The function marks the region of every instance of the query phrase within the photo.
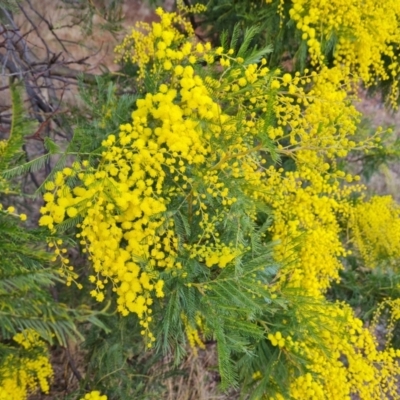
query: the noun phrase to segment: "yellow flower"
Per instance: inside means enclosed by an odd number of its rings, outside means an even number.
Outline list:
[[[105,395],[101,395],[101,392],[96,390],[94,391],[90,391],[92,392],[88,393],[82,398],[79,400],[107,400],[107,396]]]

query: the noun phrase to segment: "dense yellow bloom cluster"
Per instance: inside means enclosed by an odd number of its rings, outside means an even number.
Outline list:
[[[314,65],[324,62],[324,49],[330,46],[329,42],[336,41],[334,52],[335,64],[345,66],[349,74],[361,79],[367,86],[376,83],[376,80],[386,80],[394,77],[391,98],[393,106],[395,105],[398,89],[398,77],[400,70],[399,61],[400,35],[399,31],[400,3],[396,0],[387,0],[379,2],[372,0],[335,0],[331,1],[311,0],[291,0],[290,18],[296,23],[296,28],[302,32],[302,38],[307,44]]]
[[[191,45],[189,44],[179,49],[174,50],[171,45],[185,40],[186,35],[178,30],[177,25],[181,25],[184,32],[193,35],[193,29],[189,21],[176,13],[164,13],[160,8],[155,11],[162,17],[160,23],[153,23],[151,27],[145,23],[137,23],[136,29],[133,29],[131,35],[125,37],[121,44],[114,50],[122,55],[117,60],[129,61],[139,66],[139,75],[142,79],[145,76],[146,70],[152,59],[157,59],[160,63],[154,63],[152,72],[155,74],[159,73],[161,68],[165,70],[172,70],[173,63],[191,55]]]
[[[266,190],[264,200],[274,208],[275,216],[271,231],[278,244],[275,248],[276,258],[288,265],[281,273],[282,282],[288,283],[293,287],[305,289],[309,295],[321,297],[329,287],[332,281],[339,279],[339,272],[343,267],[339,258],[347,254],[341,239],[340,215],[348,215],[350,208],[347,200],[350,193],[362,190],[358,184],[351,187],[343,186],[343,182],[351,182],[359,179],[337,169],[335,160],[339,157],[344,157],[352,150],[360,146],[367,148],[374,145],[374,137],[369,142],[357,143],[350,138],[355,133],[359,115],[347,98],[345,88],[340,83],[346,80],[339,68],[322,68],[319,74],[309,74],[309,78],[295,77],[289,85],[296,85],[297,89],[289,89],[289,93],[283,92],[277,99],[277,117],[282,119],[282,125],[268,130],[271,139],[279,140],[280,151],[294,160],[296,164],[296,171],[285,171],[274,166],[266,170]],[[291,100],[290,92],[297,93],[297,98],[301,98],[303,107]],[[308,81],[314,83],[307,93],[302,87]],[[286,124],[290,129],[283,130]]]
[[[201,331],[202,330],[204,325],[202,320],[201,315],[197,315],[196,318],[196,326],[193,326],[193,325],[189,323],[187,316],[183,313],[182,312],[181,317],[182,318],[185,328],[185,329],[189,344],[193,349],[195,355],[197,355],[197,347],[202,348],[200,349],[205,349],[205,345],[201,338],[200,337],[199,331]]]
[[[168,74],[168,82],[158,84],[156,91],[137,101],[137,108],[132,114],[132,122],[121,125],[118,137],[111,135],[103,143],[104,150],[99,165],[95,168],[83,163],[57,173],[53,182],[48,182],[44,196],[45,202],[39,224],[53,229],[68,217],[82,216],[84,220],[78,226],[81,231],[78,235],[93,264],[95,274],[89,278],[97,287],[92,293],[100,302],[104,299],[103,289],[110,280],[118,297],[118,310],[124,315],[135,313],[140,318],[144,333],[154,340],[148,329],[151,319],[151,307],[154,297],[163,297],[164,280],[159,276],[162,271],[177,273],[182,267],[182,262],[177,259],[179,245],[209,267],[216,266],[224,269],[241,251],[230,242],[223,242],[215,231],[215,223],[223,223],[224,215],[236,200],[222,181],[219,172],[229,164],[217,162],[235,158],[248,148],[238,136],[229,148],[230,155],[213,150],[213,141],[221,135],[229,117],[222,113],[220,107],[211,97],[205,80],[196,74],[192,65],[197,60],[193,53],[212,61],[207,55],[211,45],[193,47],[191,41],[182,42],[183,36],[172,26],[175,17],[158,10],[162,22],[152,26],[150,35],[165,54],[150,53],[148,57],[140,53],[141,43],[149,37],[141,34],[135,38],[135,49],[138,53],[136,61],[144,68],[151,62],[159,75]],[[172,204],[183,203],[190,200],[190,222],[198,225],[202,232],[194,244],[179,243],[174,227],[174,220],[167,208]],[[206,203],[209,197],[221,203],[223,212],[220,216],[209,214]],[[258,165],[250,160],[243,173],[255,175]],[[70,189],[67,182],[70,177],[78,177],[80,184]],[[241,169],[236,162],[235,171],[241,176]],[[165,61],[165,57],[173,64],[171,68]],[[186,51],[176,50],[180,44]],[[214,168],[203,168],[206,163]],[[163,34],[159,35],[160,24]]]
[[[350,400],[352,395],[357,394],[360,399],[368,399],[397,398],[398,375],[400,370],[397,360],[400,355],[400,351],[389,347],[383,350],[378,350],[379,346],[372,333],[363,327],[362,321],[354,317],[353,312],[348,306],[338,304],[316,303],[302,306],[295,325],[297,329],[286,334],[278,332],[268,335],[273,346],[278,346],[284,351],[308,359],[307,371],[297,377],[294,369],[290,385],[290,397],[298,400],[315,399],[327,400],[346,399]]]
[[[339,260],[340,256],[347,254],[340,240],[340,227],[336,217],[337,212],[343,211],[344,205],[341,201],[344,191],[339,189],[339,182],[330,183],[331,178],[328,173],[321,174],[317,171],[301,168],[297,172],[278,173],[271,169],[267,182],[275,189],[268,197],[275,208],[275,221],[271,229],[273,233],[273,240],[279,241],[275,248],[276,258],[288,266],[281,271],[281,279],[291,286],[304,289],[312,296],[321,297],[330,285],[331,281],[339,278],[339,271],[343,268]],[[304,174],[307,174],[308,180],[304,179]],[[304,182],[308,182],[308,186],[304,187]]]
[[[150,67],[154,81],[161,79],[157,92],[137,101],[137,108],[132,114],[133,122],[121,126],[118,138],[111,134],[104,144],[103,160],[96,169],[86,167],[76,175],[83,184],[72,189],[61,184],[70,175],[74,175],[74,169],[57,173],[51,192],[44,195],[47,204],[42,210],[45,214],[38,222],[52,229],[54,223],[61,223],[66,216],[86,215],[81,225],[82,244],[90,243],[87,248],[98,275],[90,278],[98,287],[92,294],[102,301],[104,284],[111,278],[119,298],[119,310],[124,314],[133,312],[143,319],[152,302],[151,293],[155,291],[158,298],[163,296],[163,282],[157,274],[160,269],[181,269],[182,263],[176,261],[179,243],[174,231],[174,221],[166,216],[168,208],[177,199],[189,205],[192,223],[197,222],[202,232],[197,243],[183,243],[182,247],[193,257],[209,266],[225,267],[245,250],[238,245],[222,242],[215,227],[222,223],[237,198],[223,178],[230,175],[235,179],[236,191],[242,179],[246,183],[239,189],[254,200],[261,199],[276,208],[275,239],[282,241],[281,248],[307,230],[311,232],[303,252],[306,260],[291,279],[295,287],[307,281],[313,295],[325,290],[332,279],[337,279],[339,268],[337,257],[345,253],[338,239],[338,228],[334,213],[341,207],[330,195],[339,191],[340,174],[324,160],[346,155],[357,144],[347,138],[355,132],[358,114],[346,99],[341,70],[336,68],[302,76],[270,72],[265,63],[245,65],[240,57],[232,57],[233,51],[219,48],[212,52],[209,43],[195,45],[173,26],[181,17],[158,10],[162,21],[146,28],[147,35],[136,31],[118,49],[125,58],[131,53],[141,69],[139,77]],[[281,152],[297,161],[298,172],[286,174],[281,169],[273,167],[267,170],[261,165],[267,161],[258,152],[263,149],[262,144],[254,146],[254,138],[261,135],[276,141]],[[210,76],[200,77],[191,66],[200,59],[213,66],[217,55],[225,80],[216,80]],[[279,90],[273,109],[279,124],[275,128],[259,116],[270,107],[270,93]],[[223,113],[219,103],[230,101],[240,118],[235,120]],[[219,202],[220,213],[209,214],[206,203],[213,199]],[[318,255],[326,251],[332,255],[332,264],[321,263]],[[289,221],[293,222],[291,235],[285,234]],[[326,237],[326,242],[315,246],[321,237]],[[292,201],[288,201],[289,192],[293,192]],[[312,90],[305,89],[312,82]],[[153,43],[149,50],[148,39]],[[286,210],[278,209],[281,203]]]
[[[46,344],[40,339],[38,334],[32,330],[26,330],[15,335],[13,340],[25,350],[30,350],[35,353],[35,356],[24,356],[17,358],[12,355],[6,358],[0,370],[0,400],[26,400],[29,394],[34,392],[39,389],[45,393],[49,393],[49,381],[53,375],[53,371],[47,355],[47,351]]]
[[[400,257],[400,206],[389,196],[374,196],[367,202],[361,202],[355,206],[352,212],[351,226],[353,231],[353,237],[356,247],[361,254],[368,268],[374,268],[380,263],[390,264],[392,262],[396,263]]]
[[[101,395],[101,392],[99,391],[91,391],[91,392],[86,394],[81,400],[107,400],[107,396],[105,395]]]
[[[400,319],[400,298],[387,298],[380,302],[380,303],[375,311],[371,326],[372,326],[372,329],[377,329],[378,325],[384,323],[386,330],[385,334],[386,344],[387,347],[390,344],[394,336],[394,331],[396,325]],[[384,311],[387,310],[389,311],[385,316]],[[383,321],[381,320],[383,316]]]
[[[117,49],[123,60],[135,63],[139,66],[138,83],[146,85],[145,78],[150,77],[151,84],[145,95],[136,102],[131,121],[121,125],[118,135],[111,135],[102,143],[103,151],[97,165],[92,166],[85,161],[57,173],[53,182],[47,182],[46,204],[39,223],[52,230],[67,218],[80,218],[78,237],[94,268],[94,273],[89,279],[97,286],[92,295],[102,302],[107,284],[111,284],[117,295],[118,310],[124,315],[136,314],[150,345],[155,339],[150,330],[153,300],[163,297],[167,279],[178,276],[190,287],[185,269],[192,262],[197,262],[198,268],[211,269],[215,275],[235,262],[250,249],[242,244],[238,228],[236,237],[226,234],[226,221],[233,221],[240,225],[244,214],[253,223],[257,222],[256,204],[262,204],[272,210],[274,219],[268,233],[275,242],[274,256],[283,266],[273,283],[257,282],[253,291],[257,294],[257,284],[276,293],[294,287],[311,300],[297,317],[298,332],[268,332],[267,336],[272,345],[308,360],[308,373],[294,376],[290,383],[291,396],[297,399],[346,399],[355,392],[364,399],[377,399],[381,389],[389,396],[394,393],[395,377],[400,372],[396,362],[397,353],[393,348],[378,352],[375,340],[347,306],[323,302],[324,295],[343,267],[340,259],[349,253],[342,241],[344,219],[351,215],[357,220],[349,199],[351,194],[362,190],[361,186],[348,184],[359,179],[338,169],[337,159],[354,149],[375,146],[374,138],[358,144],[353,138],[359,117],[346,92],[349,87],[348,70],[339,65],[330,69],[322,66],[318,72],[305,71],[305,75],[269,71],[264,58],[253,64],[240,57],[235,57],[233,49],[212,49],[210,44],[194,43],[188,24],[174,13],[168,14],[159,9],[160,22],[133,32]],[[183,320],[190,343],[200,345],[201,315],[195,325],[183,314]],[[291,161],[294,167],[287,171],[274,162],[279,155]]]

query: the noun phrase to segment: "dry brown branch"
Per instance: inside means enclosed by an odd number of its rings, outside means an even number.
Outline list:
[[[57,92],[61,89],[63,94],[69,84],[75,83],[80,76],[85,83],[94,83],[96,79],[95,75],[70,68],[69,64],[82,65],[88,60],[88,56],[79,59],[64,61],[71,56],[62,40],[55,32],[52,24],[39,10],[35,8],[30,0],[25,0],[30,9],[40,20],[38,25],[34,19],[30,17],[22,3],[19,4],[19,9],[31,27],[28,33],[23,34],[20,27],[15,21],[13,13],[1,6],[0,13],[7,22],[0,25],[0,56],[1,74],[3,78],[12,76],[18,78],[23,84],[31,106],[28,111],[41,123],[45,122],[40,113],[50,113],[59,107],[60,100]],[[45,23],[61,47],[62,51],[53,50],[46,41],[39,26],[41,22]],[[37,47],[26,38],[33,31],[45,50],[38,56]],[[55,121],[57,125],[61,129],[61,121]],[[3,86],[1,90],[7,90],[7,86]],[[50,125],[48,120],[47,125]]]
[[[0,77],[2,81],[0,85],[0,139],[9,137],[11,122],[11,102],[9,92],[9,82],[10,78],[18,80],[24,89],[24,103],[26,107],[26,114],[38,121],[38,129],[28,136],[24,148],[26,152],[26,161],[48,152],[44,146],[44,140],[47,136],[54,141],[61,139],[68,141],[73,137],[73,125],[65,122],[71,115],[65,99],[75,93],[78,80],[90,85],[96,83],[96,74],[87,71],[87,66],[96,67],[96,63],[92,60],[102,49],[97,49],[89,54],[76,53],[78,41],[65,34],[66,26],[77,31],[82,28],[74,24],[81,23],[84,17],[79,14],[79,18],[75,19],[75,23],[70,18],[66,18],[60,26],[56,26],[46,14],[46,10],[33,0],[24,0],[17,3],[20,15],[16,15],[0,3]],[[45,171],[30,174],[30,179],[35,187],[51,172],[52,165],[56,160],[46,162]],[[75,44],[74,51],[70,51],[71,43]],[[64,28],[63,35],[58,34]]]

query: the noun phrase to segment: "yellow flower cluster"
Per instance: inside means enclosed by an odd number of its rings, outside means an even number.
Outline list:
[[[191,5],[186,5],[184,1],[185,0],[178,0],[176,1],[177,9],[181,15],[192,14],[196,14],[204,12],[207,8],[205,5],[198,3]]]
[[[49,248],[53,249],[54,256],[52,257],[51,261],[58,262],[60,266],[58,270],[60,276],[64,278],[67,286],[69,286],[74,282],[79,290],[83,288],[82,284],[79,283],[75,280],[78,278],[78,274],[74,271],[74,267],[71,265],[66,253],[67,253],[67,248],[62,246],[64,242],[60,239],[50,238],[47,240]],[[46,204],[51,206],[51,203]]]
[[[94,273],[89,279],[97,286],[92,295],[102,302],[106,285],[110,283],[117,295],[118,310],[124,315],[137,314],[150,347],[155,338],[149,330],[154,299],[163,297],[167,279],[171,276],[187,277],[185,268],[193,261],[218,273],[228,267],[250,249],[241,243],[237,235],[226,235],[226,221],[235,221],[239,226],[244,213],[254,224],[257,220],[256,203],[272,209],[274,220],[268,233],[276,243],[274,255],[283,267],[269,289],[277,292],[295,288],[311,299],[298,316],[299,332],[270,331],[268,338],[279,350],[298,353],[302,359],[309,359],[308,372],[301,376],[294,375],[289,387],[294,399],[346,399],[354,392],[364,399],[376,399],[381,388],[389,396],[394,393],[395,376],[400,372],[396,362],[397,352],[391,348],[380,352],[372,335],[346,306],[323,302],[324,295],[343,267],[340,259],[349,253],[342,241],[344,219],[353,214],[349,198],[352,193],[362,191],[361,185],[347,185],[358,178],[339,170],[337,160],[353,149],[375,146],[375,139],[356,144],[353,138],[359,117],[346,92],[350,84],[346,69],[321,67],[318,72],[306,71],[304,75],[269,71],[263,58],[257,65],[235,56],[232,49],[211,49],[210,44],[196,43],[175,27],[179,23],[190,34],[191,28],[179,16],[158,10],[161,22],[142,26],[142,32],[134,31],[117,50],[125,62],[134,62],[139,66],[138,82],[144,85],[149,77],[153,88],[137,102],[130,121],[120,126],[118,135],[111,134],[103,143],[103,153],[94,168],[85,161],[56,174],[53,182],[47,182],[46,204],[39,223],[52,230],[66,218],[80,218],[78,238],[93,265]],[[202,343],[197,333],[203,327],[189,325],[183,315],[189,342],[193,345]],[[287,171],[274,162],[280,155],[295,166]],[[268,282],[257,283],[265,288]],[[348,364],[340,360],[343,354]]]
[[[135,38],[136,62],[145,69],[150,62],[160,74],[168,74],[168,80],[158,86],[156,92],[138,100],[132,115],[132,122],[121,125],[118,137],[111,135],[102,143],[104,148],[99,165],[95,168],[83,163],[56,173],[54,182],[47,182],[44,198],[47,204],[41,209],[42,215],[38,223],[52,230],[66,218],[82,217],[78,237],[93,264],[95,274],[89,278],[97,287],[91,293],[101,302],[104,298],[103,290],[109,280],[118,296],[118,310],[124,315],[135,313],[151,342],[154,338],[148,328],[151,321],[153,297],[164,297],[164,280],[159,276],[162,271],[177,273],[183,266],[177,258],[179,245],[210,267],[217,265],[222,269],[236,258],[240,251],[230,242],[226,243],[219,238],[214,225],[217,220],[222,224],[228,209],[236,200],[222,181],[220,173],[232,163],[238,176],[242,176],[241,167],[232,159],[241,157],[241,152],[249,150],[238,136],[224,155],[213,150],[214,140],[220,136],[229,117],[221,112],[220,106],[211,98],[205,79],[196,74],[192,65],[194,54],[207,59],[210,45],[197,45],[194,49],[191,41],[182,42],[182,35],[172,26],[177,17],[158,10],[162,22],[152,25],[150,36],[161,53],[143,55],[140,50],[149,37],[140,33]],[[191,223],[197,223],[202,233],[194,244],[179,243],[169,205],[189,202]],[[208,197],[221,203],[224,215],[211,215],[207,209]],[[250,160],[243,170],[245,175],[254,175],[259,165]],[[80,183],[71,188],[67,180],[73,176],[78,178]],[[165,63],[166,57],[173,67]]]
[[[49,393],[49,382],[54,374],[47,354],[46,344],[40,339],[38,334],[32,330],[26,330],[17,334],[13,338],[15,342],[26,350],[30,350],[35,352],[35,356],[24,356],[17,359],[13,354],[6,358],[0,370],[0,400],[26,400],[28,395],[39,389],[45,393]]]
[[[272,333],[268,334],[268,338],[273,346],[277,346],[281,347],[281,348],[285,346],[285,340],[282,336],[282,332],[278,331],[273,334]]]
[[[379,324],[384,324],[386,332],[385,331],[386,346],[387,348],[394,336],[394,331],[396,325],[400,319],[400,298],[386,298],[380,303],[374,313],[374,316],[372,321],[371,328],[376,330]],[[386,310],[390,311],[385,315],[384,311]]]
[[[186,57],[191,56],[192,50],[191,45],[188,43],[181,48],[173,49],[171,45],[176,45],[177,43],[185,41],[186,35],[179,30],[176,26],[182,26],[184,32],[193,36],[193,29],[189,21],[176,13],[166,13],[159,7],[156,12],[161,18],[160,23],[153,23],[151,27],[147,23],[138,22],[135,29],[133,29],[131,35],[125,37],[121,44],[115,48],[115,52],[120,54],[116,61],[129,61],[139,66],[139,75],[142,79],[145,75],[146,69],[153,59],[160,61],[158,63],[154,63],[152,72],[156,75],[160,72],[160,68],[167,71],[172,69],[173,64],[177,61],[181,61]],[[194,55],[191,60],[195,61]],[[147,32],[144,36],[143,32]]]
[[[182,312],[181,317],[185,327],[185,331],[188,339],[189,344],[193,349],[194,354],[197,355],[197,347],[202,348],[200,349],[205,349],[205,345],[200,337],[199,333],[203,328],[203,323],[200,313],[196,317],[196,327],[189,323],[187,316]]]
[[[107,396],[105,395],[101,395],[101,392],[99,391],[90,391],[92,392],[88,393],[82,398],[79,400],[107,400]]]
[[[12,215],[18,217],[22,221],[26,221],[27,219],[27,218],[26,214],[22,213],[18,215],[16,212],[15,207],[11,206],[10,205],[7,209],[3,209],[3,205],[1,203],[0,206],[0,212],[3,211],[3,212],[9,214],[7,215]]]
[[[351,75],[361,79],[368,86],[377,82],[375,80],[387,80],[394,77],[391,96],[392,105],[395,106],[398,89],[398,76],[400,71],[399,60],[400,33],[399,29],[400,5],[397,0],[386,0],[378,3],[374,0],[334,0],[330,1],[312,0],[291,0],[290,18],[296,23],[296,28],[302,32],[302,39],[307,43],[313,66],[324,62],[324,49],[329,46],[329,42],[335,41],[334,54],[335,64],[344,66]]]
[[[388,265],[392,263],[397,263],[400,256],[400,206],[393,200],[391,196],[375,196],[366,202],[361,202],[354,207],[352,211],[350,224],[353,232],[353,238],[355,246],[361,254],[368,268],[374,268],[381,263]]]
[[[400,370],[397,359],[400,355],[400,351],[389,347],[383,350],[379,350],[379,344],[371,332],[363,327],[362,321],[354,317],[353,312],[347,305],[318,303],[302,305],[296,324],[297,329],[285,335],[280,332],[268,335],[272,345],[281,347],[282,351],[291,353],[308,360],[306,372],[296,377],[295,370],[289,384],[291,398],[300,400],[313,399],[329,400],[344,399],[350,400],[355,393],[361,399],[378,400],[384,398],[397,398],[397,381]]]
[[[331,282],[339,279],[339,272],[343,267],[340,261],[340,257],[348,253],[341,241],[341,229],[338,218],[341,214],[347,215],[350,207],[346,200],[350,192],[361,188],[356,185],[351,188],[340,188],[340,178],[336,177],[337,173],[321,172],[306,165],[299,165],[298,171],[292,172],[277,171],[271,167],[267,172],[268,176],[266,181],[272,189],[265,199],[274,207],[275,213],[274,223],[270,229],[277,244],[275,248],[275,258],[287,265],[281,272],[281,283],[306,290],[308,294],[320,298],[330,286]]]
[[[374,137],[367,142],[357,143],[350,138],[356,131],[359,115],[350,102],[343,84],[346,78],[340,68],[322,68],[318,74],[305,71],[305,77],[298,74],[293,78],[283,75],[282,80],[288,91],[282,91],[277,97],[275,108],[278,126],[268,128],[267,133],[271,139],[277,141],[281,153],[294,160],[296,167],[295,171],[288,171],[272,166],[265,171],[264,184],[266,188],[263,198],[274,210],[274,223],[271,227],[272,238],[278,243],[275,249],[275,258],[288,266],[281,271],[281,283],[305,290],[309,295],[321,297],[330,286],[332,281],[339,279],[339,272],[343,267],[339,258],[348,254],[341,241],[341,227],[338,219],[340,215],[348,215],[350,207],[347,200],[351,192],[363,190],[361,186],[346,187],[342,183],[357,181],[359,177],[346,174],[337,168],[335,159],[345,156],[352,150],[358,147],[367,148],[374,145]],[[311,85],[306,91],[304,85]]]
[[[285,265],[280,274],[280,280],[271,288],[278,291],[293,287],[308,295],[312,303],[322,298],[332,281],[340,279],[338,273],[343,267],[340,258],[349,253],[341,239],[342,232],[341,221],[353,217],[364,230],[354,223],[359,233],[355,236],[357,247],[365,249],[365,254],[375,259],[383,254],[397,238],[395,232],[400,220],[392,198],[375,198],[372,213],[365,215],[373,207],[367,202],[353,208],[347,199],[353,190],[361,191],[362,187],[356,185],[351,188],[340,187],[340,180],[348,178],[338,171],[331,173],[331,167],[318,171],[318,162],[313,170],[306,164],[299,164],[295,172],[278,171],[271,167],[267,172],[267,181],[272,189],[268,200],[275,210],[275,218],[271,230],[274,239],[278,243],[275,247],[275,257]],[[321,305],[302,305],[299,311],[305,320],[295,322],[296,331],[268,333],[268,338],[273,346],[277,346],[284,352],[293,353],[308,360],[307,373],[293,379],[290,384],[290,395],[295,399],[351,399],[351,395],[355,393],[362,399],[396,398],[399,369],[397,361],[400,351],[389,348],[379,351],[379,345],[371,332],[362,326],[362,322],[354,317],[352,310],[348,307],[336,304],[331,306],[326,302]],[[394,232],[390,240],[382,232],[385,227]],[[390,256],[395,257],[398,244],[394,242],[394,249]],[[385,247],[385,238],[389,241]],[[398,308],[393,307],[394,314]]]
[[[297,96],[302,96],[301,108],[290,101],[290,93],[282,92],[277,98],[277,105],[282,124],[268,131],[270,138],[280,143],[280,152],[292,158],[296,166],[295,171],[286,171],[272,166],[265,170],[264,178],[265,186],[263,198],[274,210],[274,221],[270,229],[275,245],[275,256],[284,266],[279,274],[279,280],[271,287],[272,291],[280,291],[286,288],[296,288],[309,297],[311,303],[321,300],[323,305],[302,305],[300,313],[306,320],[293,323],[299,329],[290,332],[276,331],[267,336],[272,345],[278,347],[284,352],[294,353],[308,360],[307,366],[308,372],[292,380],[290,384],[290,395],[295,399],[350,399],[355,392],[363,399],[380,399],[383,393],[389,398],[396,394],[399,369],[396,361],[400,351],[389,348],[380,352],[373,334],[362,326],[362,322],[356,318],[348,307],[324,302],[324,294],[334,280],[338,280],[340,270],[344,268],[340,259],[350,253],[343,242],[343,222],[359,213],[349,200],[352,193],[364,191],[361,185],[345,185],[360,178],[338,170],[336,160],[359,146],[365,148],[376,145],[375,137],[368,142],[356,143],[349,138],[355,133],[358,114],[348,100],[345,90],[340,87],[341,82],[346,81],[341,69],[322,68],[319,73],[310,75],[311,89],[301,92],[301,77],[298,82],[286,78],[288,85],[295,83]],[[374,209],[376,221],[382,213],[382,224],[390,220],[395,230],[400,220],[393,202],[379,198],[380,207],[386,203],[387,211]],[[365,215],[359,216],[368,231],[370,218]],[[358,235],[365,240],[363,231]]]

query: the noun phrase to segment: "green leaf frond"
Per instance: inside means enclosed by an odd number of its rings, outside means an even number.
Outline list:
[[[66,345],[68,337],[79,338],[80,335],[76,327],[76,322],[83,320],[103,326],[96,313],[83,309],[73,310],[61,303],[56,303],[50,294],[49,289],[61,280],[59,272],[50,267],[50,255],[43,250],[43,244],[46,240],[42,230],[28,231],[18,225],[15,217],[0,213],[0,335],[1,340],[11,339],[17,333],[25,329],[33,329],[43,338],[50,342],[56,341],[62,345]]]
[[[2,172],[3,176],[8,179],[11,179],[18,176],[24,175],[30,172],[37,172],[43,168],[50,158],[51,154],[47,152],[47,154],[41,156],[35,159],[21,165],[6,169]]]
[[[22,95],[22,89],[19,83],[11,83],[9,87],[11,96],[12,110],[12,116],[10,133],[9,137],[1,148],[0,167],[0,172],[2,172],[8,168],[11,164],[14,161],[21,155],[21,151],[25,136],[34,132],[35,123],[26,118],[24,112],[24,105]]]

